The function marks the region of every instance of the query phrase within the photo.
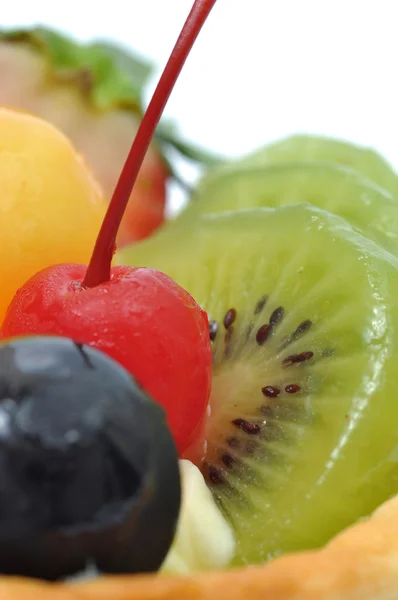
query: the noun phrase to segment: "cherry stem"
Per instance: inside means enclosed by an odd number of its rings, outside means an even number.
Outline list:
[[[118,230],[144,158],[166,104],[192,47],[216,0],[195,0],[193,6],[183,27],[141,122],[115,189],[99,232],[93,252],[83,283],[84,287],[91,288],[110,280],[112,263]]]

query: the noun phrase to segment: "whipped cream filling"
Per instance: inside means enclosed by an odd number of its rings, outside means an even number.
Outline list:
[[[185,574],[195,571],[202,571],[226,568],[234,557],[235,547],[235,542],[232,530],[217,505],[200,471],[194,464],[187,460],[180,460],[182,492],[182,505],[175,539],[161,570],[163,572],[173,574]]]

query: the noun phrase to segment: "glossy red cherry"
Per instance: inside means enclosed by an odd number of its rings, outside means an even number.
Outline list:
[[[7,314],[3,327],[4,337],[10,337],[29,334],[52,334],[71,338],[82,343],[87,343],[105,352],[120,363],[134,375],[140,385],[165,408],[169,424],[180,453],[191,443],[207,406],[210,387],[211,363],[207,318],[189,294],[165,275],[157,271],[144,268],[116,267],[112,269],[111,280],[96,287],[85,289],[82,284],[87,268],[82,265],[64,265],[43,270],[27,282],[16,295]]]
[[[2,328],[3,337],[37,334],[61,335],[96,347],[117,360],[131,372],[141,386],[145,389],[165,408],[168,421],[180,454],[191,445],[204,417],[210,394],[212,361],[207,316],[188,293],[165,275],[151,269],[124,267],[111,268],[117,232],[140,167],[164,107],[192,46],[216,0],[196,0],[174,48],[142,121],[117,185],[99,234],[89,266],[68,264],[52,266],[35,275],[17,292],[8,309]]]

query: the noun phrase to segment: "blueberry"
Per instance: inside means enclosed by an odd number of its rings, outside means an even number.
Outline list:
[[[177,453],[162,411],[120,365],[100,352],[65,338],[51,337],[15,338],[0,345],[0,573],[27,576],[54,580],[75,574],[91,563],[104,573],[152,572],[159,568],[168,551],[174,536],[180,505],[180,484]]]

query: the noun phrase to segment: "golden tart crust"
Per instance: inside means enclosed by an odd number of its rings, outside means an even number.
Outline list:
[[[327,546],[320,550],[281,557],[263,566],[193,575],[188,577],[142,576],[104,577],[90,582],[72,585],[44,583],[15,578],[0,578],[0,600],[398,600],[398,495],[376,510],[372,517],[362,521],[344,531],[334,538]]]

